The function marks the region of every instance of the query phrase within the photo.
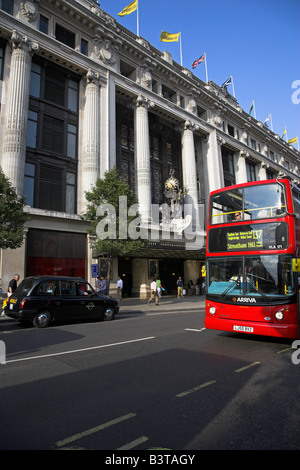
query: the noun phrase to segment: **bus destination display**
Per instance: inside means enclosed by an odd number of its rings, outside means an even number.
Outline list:
[[[262,229],[258,230],[230,230],[227,234],[227,251],[234,251],[254,249],[263,249],[263,233]]]
[[[209,231],[209,251],[213,253],[218,251],[223,252],[249,251],[260,250],[271,250],[286,249],[288,246],[288,225],[284,222],[271,222],[273,223],[255,224],[246,224],[242,225],[213,228]]]

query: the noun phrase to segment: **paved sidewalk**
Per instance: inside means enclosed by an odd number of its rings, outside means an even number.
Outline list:
[[[178,299],[177,296],[168,295],[162,297],[159,302],[159,305],[156,305],[154,299],[149,305],[148,302],[149,299],[131,298],[126,298],[122,299],[119,303],[120,310],[119,313],[139,313],[160,312],[165,312],[175,310],[180,310],[184,311],[191,310],[197,310],[205,306],[205,296],[203,295],[184,296],[182,299]],[[15,321],[7,317],[0,317],[0,321],[6,320]],[[0,300],[0,308],[2,305],[1,298]]]
[[[193,310],[198,309],[205,306],[205,296],[203,295],[184,296],[183,298],[179,299],[175,296],[168,295],[162,297],[159,301],[159,305],[156,305],[154,299],[149,305],[148,302],[149,299],[127,298],[122,299],[119,303],[120,309],[120,313],[129,313],[140,312],[147,313],[151,311],[159,312],[163,312],[181,309],[180,310],[184,311],[189,310]]]

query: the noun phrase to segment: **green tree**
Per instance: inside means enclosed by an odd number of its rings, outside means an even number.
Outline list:
[[[110,272],[113,258],[131,254],[142,248],[147,247],[147,241],[140,238],[139,233],[140,229],[139,225],[140,219],[138,212],[133,215],[128,215],[128,209],[133,206],[137,208],[138,203],[138,199],[125,181],[120,176],[116,168],[106,172],[103,179],[98,179],[94,188],[90,191],[85,193],[87,204],[86,212],[81,216],[83,220],[90,222],[90,227],[87,232],[97,237],[93,247],[98,253],[106,257],[107,261],[107,284],[109,290],[110,276]],[[130,225],[135,223],[135,238],[130,237],[129,232]],[[123,202],[120,206],[120,196]]]
[[[5,249],[14,249],[20,247],[23,242],[23,224],[30,219],[30,215],[24,212],[25,200],[23,197],[18,197],[10,181],[4,174],[0,167],[0,248]]]

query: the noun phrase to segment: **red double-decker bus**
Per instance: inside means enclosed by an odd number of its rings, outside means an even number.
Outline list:
[[[205,328],[211,329],[287,338],[299,338],[299,317],[298,274],[297,270],[300,243],[300,190],[292,185],[288,179],[275,179],[231,186],[212,192],[210,196],[207,231],[206,262],[206,305]]]

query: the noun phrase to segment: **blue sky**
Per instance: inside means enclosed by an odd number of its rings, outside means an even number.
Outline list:
[[[288,140],[298,136],[299,146],[300,132],[300,0],[179,0],[139,0],[139,34],[159,50],[170,52],[174,60],[180,64],[180,51],[179,42],[165,43],[159,41],[162,29],[170,33],[181,33],[183,67],[189,68],[199,79],[206,80],[204,63],[200,64],[193,71],[192,62],[206,52],[207,58],[208,78],[220,85],[232,74],[236,99],[245,111],[248,113],[253,99],[255,103],[256,118],[263,123],[271,112],[274,133],[282,135],[286,125]],[[137,34],[137,12],[122,17],[117,15],[134,0],[99,0],[100,7],[116,19],[116,21],[132,32]],[[232,86],[228,85],[228,91],[233,95]]]

